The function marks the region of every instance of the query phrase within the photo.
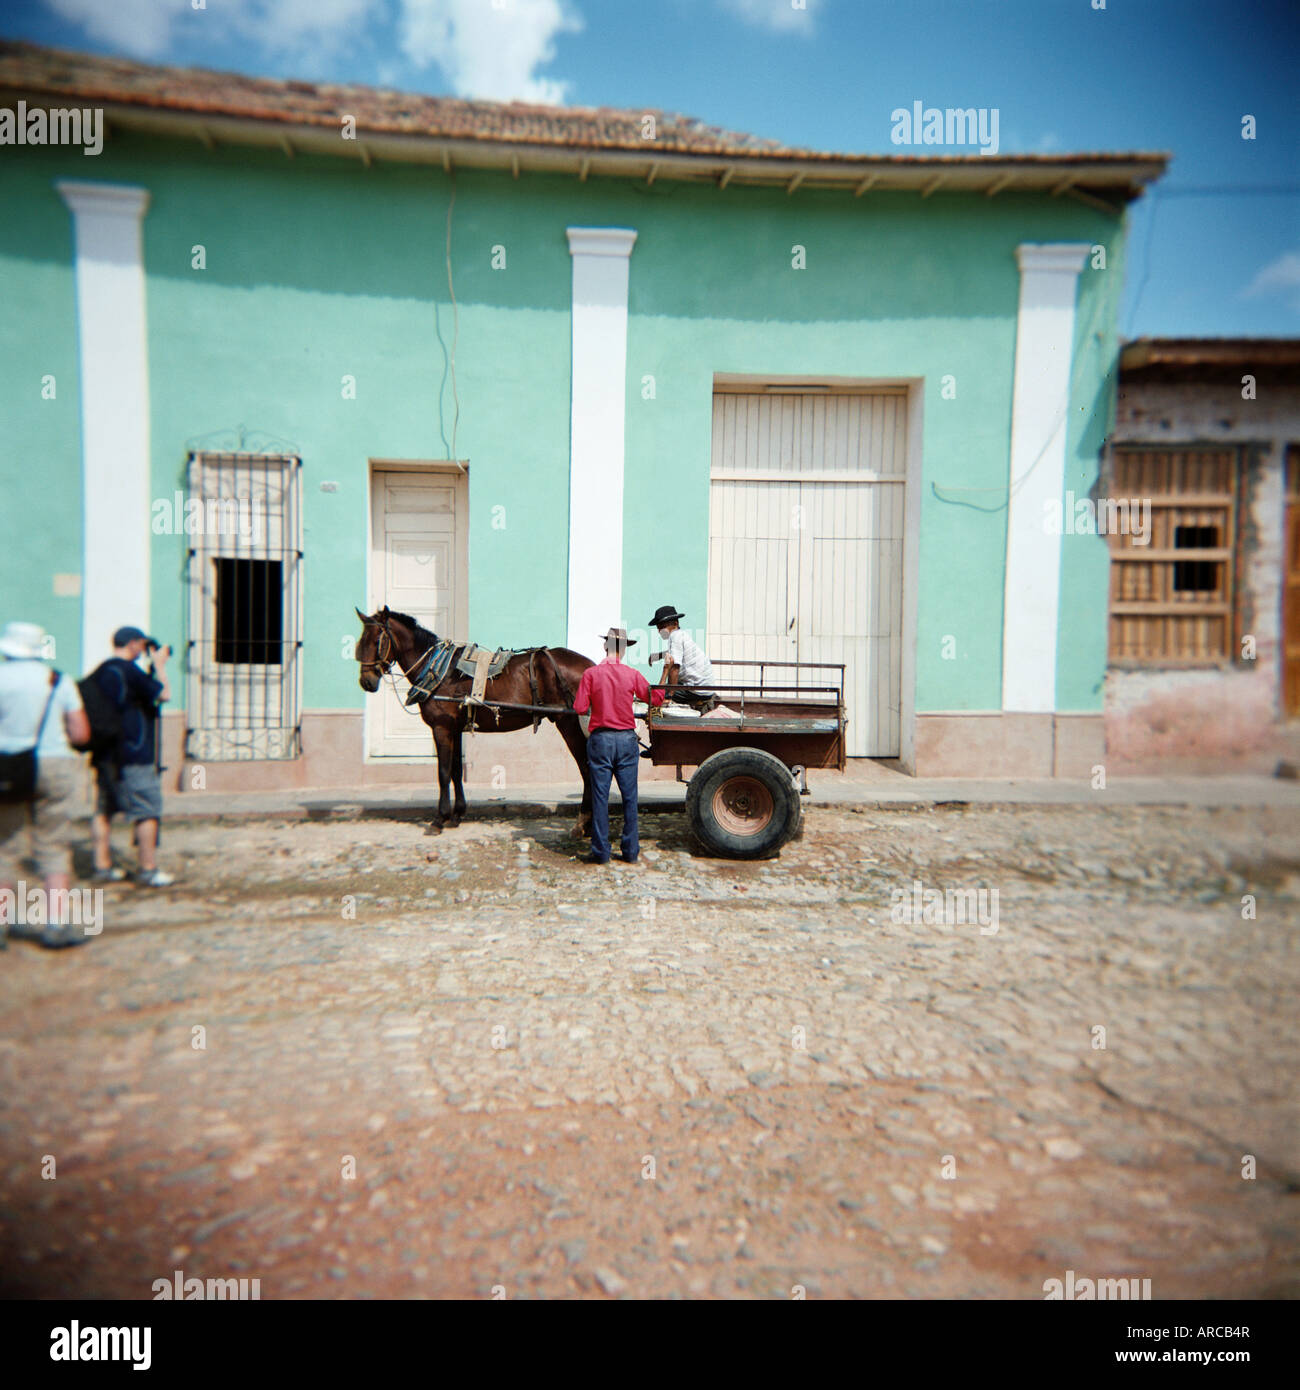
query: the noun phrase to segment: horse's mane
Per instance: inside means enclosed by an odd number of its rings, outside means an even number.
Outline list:
[[[438,640],[437,635],[431,632],[409,615],[389,609],[388,613],[389,619],[395,619],[408,627],[411,631],[416,642],[432,647]]]

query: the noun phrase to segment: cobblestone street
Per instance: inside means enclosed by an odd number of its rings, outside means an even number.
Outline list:
[[[162,860],[183,876],[173,890],[108,889],[103,934],[76,951],[48,952],[15,940],[0,958],[0,1264],[7,1294],[149,1299],[154,1279],[258,1277],[262,1297],[791,1297],[1042,1297],[1047,1278],[1149,1277],[1154,1298],[1299,1296],[1295,1090],[1300,818],[1294,810],[959,805],[815,809],[779,860],[744,865],[694,853],[681,814],[643,813],[641,865],[581,866],[566,817],[507,817],[485,808],[437,838],[413,820],[195,821],[167,825]],[[989,925],[898,922],[891,894],[923,889],[998,890]]]

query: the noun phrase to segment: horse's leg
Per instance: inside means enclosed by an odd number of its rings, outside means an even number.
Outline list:
[[[439,799],[436,815],[431,826],[433,833],[440,833],[450,811],[449,787],[453,765],[454,745],[457,736],[451,723],[443,718],[433,724],[433,736],[438,759]]]
[[[576,715],[565,715],[554,721],[580,770],[583,781],[583,794],[578,821],[573,832],[574,838],[590,838],[592,819],[592,793],[590,775],[587,758],[587,743]]]
[[[453,828],[458,826],[466,810],[466,801],[463,785],[463,731],[458,726],[452,731],[453,747],[453,760],[451,770],[451,776],[454,786],[455,800],[450,823]]]

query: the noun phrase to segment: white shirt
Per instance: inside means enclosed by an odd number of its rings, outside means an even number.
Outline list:
[[[0,753],[19,752],[32,747],[50,691],[50,667],[40,660],[0,658]],[[38,749],[38,758],[78,756],[67,740],[64,715],[83,711],[83,704],[75,682],[63,674],[56,686]]]
[[[679,683],[688,686],[700,686],[712,680],[713,672],[711,663],[703,651],[682,629],[678,628],[670,633],[667,639],[666,650],[667,659],[676,663],[679,668]]]

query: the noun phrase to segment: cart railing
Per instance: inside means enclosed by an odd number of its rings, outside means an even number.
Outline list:
[[[716,675],[701,687],[716,693],[721,701],[746,697],[769,698],[785,698],[794,701],[843,702],[845,665],[841,663],[782,661],[751,658],[747,659],[716,659],[711,662]],[[781,678],[791,670],[797,673],[830,671],[838,673],[835,684],[809,684],[796,678],[792,684]],[[753,669],[758,673],[758,681],[729,681],[717,678],[718,667]],[[667,690],[677,688],[660,685],[654,688]],[[769,670],[779,673],[769,677]]]
[[[843,692],[845,664],[826,662],[773,660],[758,658],[734,658],[730,659],[714,659],[711,664],[716,669],[720,667],[757,669],[759,677],[757,689],[760,694],[768,690],[778,691],[782,693],[800,691],[815,695],[832,689],[842,697]],[[833,686],[811,686],[797,680],[794,685],[772,682],[767,675],[769,669],[780,671],[833,671],[838,673],[837,683]],[[752,682],[736,683],[729,688],[754,688]],[[715,681],[712,688],[718,688]]]

